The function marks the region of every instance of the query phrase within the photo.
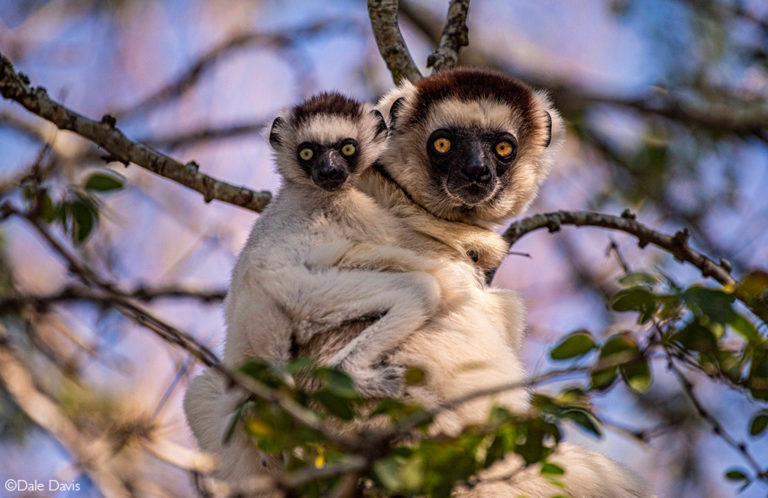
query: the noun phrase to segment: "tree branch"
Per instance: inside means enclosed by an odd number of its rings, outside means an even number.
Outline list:
[[[67,286],[56,292],[42,295],[26,294],[11,294],[0,299],[0,314],[16,310],[25,306],[30,306],[39,311],[45,310],[53,304],[75,301],[87,301],[92,300],[93,294],[89,289],[76,285]],[[226,295],[226,291],[201,291],[172,286],[155,288],[141,286],[132,290],[124,292],[123,296],[145,302],[166,298],[182,298],[194,299],[204,302],[222,301]]]
[[[732,285],[737,283],[730,273],[730,265],[722,259],[719,264],[688,246],[689,235],[687,230],[678,231],[674,236],[667,235],[649,228],[636,221],[635,215],[627,210],[619,217],[600,213],[577,211],[573,212],[563,211],[535,215],[512,223],[502,236],[512,245],[528,233],[546,227],[551,233],[559,231],[562,225],[591,226],[606,228],[625,232],[636,237],[641,248],[651,243],[667,251],[680,261],[687,262],[697,267],[705,277],[712,277],[723,285]]]
[[[114,119],[106,115],[101,122],[94,121],[67,108],[49,98],[46,91],[42,87],[31,88],[26,77],[16,72],[12,64],[4,55],[0,54],[0,93],[4,98],[18,102],[29,111],[51,122],[60,129],[72,131],[98,145],[109,153],[111,159],[125,163],[132,162],[148,170],[186,186],[202,194],[207,203],[214,199],[261,212],[271,199],[271,194],[265,191],[257,192],[230,184],[201,173],[195,162],[184,164],[145,145],[129,140],[115,125]]]
[[[421,74],[411,56],[398,25],[397,15],[398,11],[398,0],[368,0],[368,10],[375,39],[381,55],[392,75],[395,84],[399,84],[404,79],[414,82],[422,78]]]
[[[427,60],[427,66],[432,68],[433,74],[443,70],[454,68],[457,64],[459,50],[463,47],[469,44],[468,28],[466,24],[470,0],[451,0],[448,11],[447,20],[442,32],[438,48],[431,54]]]

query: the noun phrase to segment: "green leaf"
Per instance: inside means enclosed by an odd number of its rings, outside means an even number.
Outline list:
[[[553,463],[547,462],[542,465],[540,473],[543,475],[545,474],[554,475],[564,475],[565,471],[562,467]]]
[[[647,359],[643,357],[640,359],[621,366],[620,369],[623,377],[627,385],[634,391],[641,393],[647,392],[650,388],[652,384],[652,377],[650,368]]]
[[[759,333],[751,321],[742,315],[735,312],[729,323],[732,329],[750,343],[756,343],[760,338]]]
[[[421,455],[413,455],[408,458],[396,457],[378,461],[374,465],[374,472],[376,476],[387,489],[393,492],[412,492],[417,490],[423,486],[425,477],[424,466],[424,457]]]
[[[623,276],[617,281],[622,285],[629,287],[641,286],[642,285],[653,286],[660,282],[658,277],[649,273],[641,272],[634,272]]]
[[[600,353],[596,366],[603,365],[603,368],[596,368],[593,372],[591,378],[592,388],[600,390],[606,389],[612,385],[617,376],[617,366],[623,365],[636,359],[638,352],[637,346],[632,338],[627,334],[617,334],[609,338],[602,347]],[[605,364],[612,365],[606,367]]]
[[[768,426],[768,411],[761,411],[751,420],[749,432],[751,436],[757,436],[761,434]]]
[[[238,366],[238,370],[259,382],[272,389],[276,389],[285,386],[291,375],[280,365],[273,365],[261,359],[251,359]]]
[[[747,380],[747,384],[753,397],[762,400],[768,400],[768,350],[755,350],[750,364],[749,375]],[[767,342],[765,346],[768,346]]]
[[[632,287],[618,292],[610,301],[610,305],[613,310],[621,312],[626,311],[637,311],[641,313],[641,323],[648,322],[657,308],[656,296],[649,290],[643,287]]]
[[[693,351],[702,352],[709,352],[717,350],[717,339],[709,328],[702,326],[698,321],[694,321],[672,335],[671,340],[676,342],[685,348]]]
[[[310,368],[314,365],[314,361],[310,358],[302,357],[290,362],[286,363],[284,367],[285,372],[291,375],[295,375],[306,369]]]
[[[601,432],[590,413],[585,410],[579,409],[569,409],[562,414],[563,418],[569,419],[588,432],[598,437],[601,437]]]
[[[556,347],[551,350],[550,355],[551,359],[556,360],[564,360],[577,357],[581,357],[597,347],[590,333],[585,330],[578,330],[565,337]]]
[[[404,375],[404,380],[407,386],[424,384],[426,377],[426,373],[423,369],[416,367],[409,367],[406,371]]]
[[[73,221],[73,229],[72,233],[73,241],[78,244],[83,243],[91,233],[96,223],[94,212],[90,207],[80,200],[76,200],[69,205],[70,209],[70,213]]]
[[[349,398],[357,398],[360,396],[351,377],[344,372],[334,368],[322,367],[317,369],[317,377],[329,391],[340,397]]]
[[[324,389],[314,393],[313,395],[323,406],[327,411],[336,417],[345,420],[350,420],[354,417],[356,413],[353,406],[353,401],[347,398],[340,396],[328,389]]]
[[[88,177],[84,185],[84,189],[93,191],[106,192],[123,188],[125,182],[125,178],[112,170],[103,170],[92,174]]]
[[[633,360],[638,350],[637,346],[633,338],[626,333],[614,335],[607,339],[602,348],[598,359],[603,363],[616,361],[619,365]]]
[[[46,189],[42,189],[40,203],[39,207],[41,219],[46,223],[49,224],[56,220],[59,215],[59,207],[55,206],[48,193]]]
[[[591,376],[591,385],[592,389],[600,390],[604,390],[611,386],[617,377],[617,370],[614,366],[613,368],[606,369],[593,372]]]
[[[683,292],[682,297],[684,301],[693,312],[697,314],[703,314],[709,317],[713,322],[724,324],[731,322],[735,313],[731,306],[735,297],[721,290],[712,289],[701,287],[691,287]]]
[[[731,468],[724,474],[727,479],[732,480],[746,480],[748,477],[745,471],[739,468]]]

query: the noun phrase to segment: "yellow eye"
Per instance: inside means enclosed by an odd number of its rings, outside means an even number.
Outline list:
[[[302,148],[299,153],[299,157],[303,160],[310,160],[313,156],[314,154],[312,149],[308,148]]]
[[[356,146],[350,143],[348,143],[341,147],[341,153],[345,156],[352,156],[356,151]]]
[[[450,151],[451,147],[451,141],[446,138],[437,138],[432,144],[434,149],[439,153],[444,154]]]
[[[496,153],[501,157],[508,157],[513,153],[514,149],[511,143],[507,141],[501,141],[496,144],[495,149]]]

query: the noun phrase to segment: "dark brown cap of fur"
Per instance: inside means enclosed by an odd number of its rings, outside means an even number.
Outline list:
[[[412,124],[414,124],[427,114],[429,108],[437,102],[450,98],[466,101],[471,101],[483,98],[497,100],[521,111],[526,123],[531,121],[534,106],[531,89],[525,83],[505,75],[485,70],[467,69],[462,68],[438,73],[415,83],[417,92],[411,117]]]
[[[312,97],[296,107],[292,111],[292,121],[295,123],[300,123],[317,114],[330,114],[339,115],[353,119],[357,119],[361,117],[363,110],[362,105],[355,100],[335,92],[323,92]]]

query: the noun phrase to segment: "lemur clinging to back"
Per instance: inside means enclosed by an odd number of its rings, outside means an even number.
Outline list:
[[[397,347],[409,334],[423,325],[437,310],[458,297],[432,275],[440,275],[444,285],[449,283],[451,275],[434,260],[407,249],[406,232],[398,219],[353,186],[353,180],[371,166],[383,150],[387,133],[385,121],[373,108],[332,92],[315,96],[275,119],[268,138],[276,154],[276,163],[284,182],[279,194],[256,223],[234,269],[226,304],[227,336],[223,361],[232,367],[254,357],[281,364],[300,354],[347,371],[365,396],[395,396],[401,393],[403,366],[379,364],[383,354]],[[242,394],[227,392],[221,379],[210,371],[193,380],[185,399],[186,416],[202,448],[221,455],[220,476],[248,475],[260,460],[273,469],[277,459],[259,454],[243,434],[238,434],[228,446],[221,446],[225,428]],[[472,251],[483,261],[498,262],[507,248],[499,235],[469,226],[464,238],[474,244]],[[364,329],[346,324],[367,317],[376,317]],[[336,343],[331,330],[352,330]]]

